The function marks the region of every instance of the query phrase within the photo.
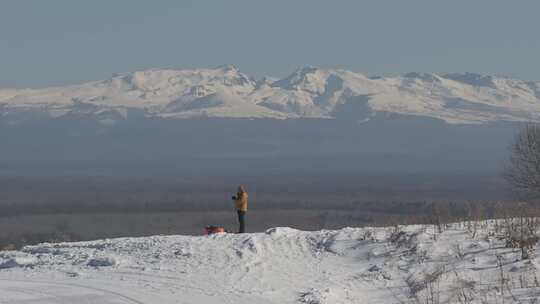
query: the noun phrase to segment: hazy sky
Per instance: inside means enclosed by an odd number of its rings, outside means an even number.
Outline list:
[[[299,66],[308,65],[345,68],[372,75],[400,74],[408,71],[431,72],[461,72],[466,71],[513,76],[527,80],[540,80],[540,1],[477,0],[427,1],[406,0],[384,1],[296,0],[246,1],[226,0],[205,1],[157,0],[92,0],[87,1],[65,0],[0,0],[0,87],[35,87],[73,83],[107,78],[113,73],[152,68],[212,67],[226,63],[234,64],[244,71],[254,75],[284,76]]]

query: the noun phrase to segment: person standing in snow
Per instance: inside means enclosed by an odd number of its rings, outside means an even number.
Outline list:
[[[245,190],[243,186],[239,186],[238,189],[236,196],[231,197],[235,202],[235,207],[237,211],[239,224],[239,233],[245,233],[245,216],[247,211],[248,205],[248,194]]]

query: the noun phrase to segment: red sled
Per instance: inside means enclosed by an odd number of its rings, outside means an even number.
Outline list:
[[[225,228],[221,227],[213,226],[209,226],[205,228],[205,234],[208,235],[219,233],[224,233],[226,232]]]

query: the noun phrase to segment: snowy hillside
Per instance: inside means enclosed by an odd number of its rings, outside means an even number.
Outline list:
[[[505,247],[505,242],[496,231],[496,223],[492,221],[473,224],[475,228],[464,224],[453,224],[439,234],[433,226],[410,226],[395,228],[347,228],[335,231],[304,232],[288,228],[275,228],[262,233],[240,235],[232,234],[221,234],[210,236],[164,236],[116,239],[79,243],[46,244],[26,247],[21,252],[0,252],[0,303],[137,303],[141,304],[192,303],[314,303],[534,303],[540,295],[537,271],[540,261],[533,256],[530,260],[521,261],[519,250]]]
[[[527,82],[508,78],[466,74],[451,74],[445,75],[410,73],[402,76],[390,77],[371,77],[345,70],[330,70],[311,67],[300,68],[285,78],[276,80],[268,78],[257,80],[241,72],[233,66],[224,66],[213,69],[170,70],[150,70],[124,74],[113,75],[110,79],[77,85],[39,89],[0,89],[0,120],[12,125],[29,121],[62,117],[75,118],[90,118],[107,125],[134,117],[190,118],[196,117],[273,118],[283,119],[300,117],[350,119],[364,121],[379,113],[393,113],[438,118],[450,123],[480,123],[496,121],[521,121],[540,120],[540,82]]]

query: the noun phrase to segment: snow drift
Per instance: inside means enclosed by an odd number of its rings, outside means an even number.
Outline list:
[[[312,303],[498,303],[527,302],[540,296],[537,276],[538,258],[522,261],[519,250],[504,247],[504,241],[493,232],[494,221],[478,223],[476,234],[471,233],[466,224],[452,224],[440,234],[434,226],[416,226],[381,228],[345,228],[340,230],[307,232],[286,228],[275,228],[262,233],[238,235],[234,234],[219,234],[208,236],[159,236],[139,238],[125,238],[76,243],[46,244],[26,247],[18,252],[0,253],[0,300],[7,303],[72,303],[76,301],[96,303]]]

